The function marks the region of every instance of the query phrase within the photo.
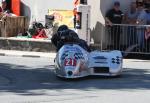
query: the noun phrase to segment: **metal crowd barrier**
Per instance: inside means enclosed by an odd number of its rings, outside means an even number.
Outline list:
[[[137,25],[121,24],[114,24],[111,26],[106,26],[104,32],[106,33],[102,33],[103,35],[103,37],[101,37],[101,45],[102,50],[119,50],[125,53],[137,53],[146,54],[150,54],[150,25]]]

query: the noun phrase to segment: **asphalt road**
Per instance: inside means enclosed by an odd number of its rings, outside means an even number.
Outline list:
[[[150,99],[150,60],[124,60],[124,70],[121,77],[119,78],[94,77],[81,79],[72,81],[63,80],[56,78],[53,72],[53,58],[32,58],[28,57],[0,56],[0,74],[1,78],[4,83],[0,82],[0,103],[71,103],[83,103],[81,102],[90,103],[149,103]]]

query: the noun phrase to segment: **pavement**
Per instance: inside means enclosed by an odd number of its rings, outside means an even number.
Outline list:
[[[38,57],[36,58],[43,57],[54,58],[56,55],[56,53],[52,52],[38,52],[28,51],[24,51],[10,50],[0,50],[0,56],[13,56],[26,57]]]
[[[51,40],[40,39],[26,38],[22,38],[10,37],[8,38],[0,37],[0,49],[5,50],[14,50],[27,51],[42,52],[55,52],[55,47],[52,45]]]
[[[0,50],[0,56],[9,56],[14,57],[12,56],[19,57],[27,57],[38,58],[42,57],[47,58],[54,58],[56,55],[56,53],[46,52],[38,52],[28,51],[24,51],[10,50]],[[9,84],[10,80],[9,82],[9,78],[7,78],[4,76],[0,75],[0,86],[3,86]]]

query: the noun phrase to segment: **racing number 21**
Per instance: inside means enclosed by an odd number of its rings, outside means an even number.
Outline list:
[[[77,63],[75,59],[70,58],[66,58],[68,59],[65,59],[64,65],[67,66],[76,66],[76,62]]]

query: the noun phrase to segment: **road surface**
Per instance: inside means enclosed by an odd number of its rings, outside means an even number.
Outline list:
[[[97,77],[87,78],[71,81],[61,80],[56,77],[53,72],[53,58],[49,58],[43,57],[39,58],[33,57],[25,57],[5,56],[0,56],[0,102],[3,103],[84,103],[82,102],[89,103],[149,103],[150,99],[150,60],[125,60],[123,65],[124,69],[122,76],[119,78],[113,78]]]

